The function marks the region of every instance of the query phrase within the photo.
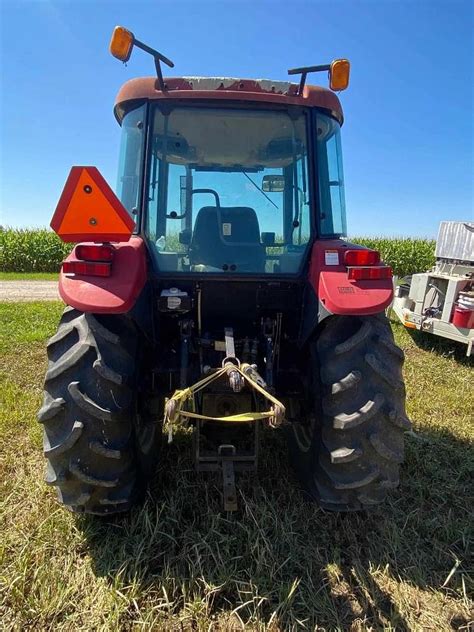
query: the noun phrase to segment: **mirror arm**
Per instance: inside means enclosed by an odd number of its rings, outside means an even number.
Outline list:
[[[150,47],[142,42],[134,38],[134,45],[146,52],[152,55],[154,59],[157,76],[161,91],[165,91],[166,87],[164,81],[160,62],[162,62],[173,69],[174,63],[169,59],[154,49]]]
[[[162,92],[164,92],[166,89],[163,77],[160,61],[158,57],[154,57],[155,67],[157,75],[159,85]]]
[[[306,67],[296,68],[288,70],[289,75],[301,74],[300,82],[298,90],[298,96],[302,96],[308,73],[325,71],[329,71],[332,65],[328,64],[325,64],[323,65],[319,65]]]

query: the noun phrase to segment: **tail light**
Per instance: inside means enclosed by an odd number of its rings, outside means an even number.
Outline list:
[[[82,275],[107,277],[110,276],[111,271],[111,267],[110,263],[105,263],[89,262],[73,260],[63,262],[62,267],[62,271],[66,274],[70,274],[70,273]]]
[[[363,266],[359,267],[350,267],[348,270],[348,278],[351,280],[365,280],[388,279],[392,278],[392,268],[389,266]]]
[[[113,260],[115,249],[110,245],[83,244],[76,246],[75,251],[77,259],[73,260],[64,261],[62,265],[62,271],[67,274],[76,274],[90,276],[108,277],[111,273],[111,264]]]
[[[78,259],[83,261],[104,262],[110,262],[113,260],[114,252],[113,246],[109,245],[95,245],[97,244],[89,245],[83,244],[76,246],[75,252]]]
[[[375,265],[379,264],[381,259],[379,251],[374,250],[357,249],[353,250],[349,250],[345,251],[344,256],[344,262],[346,266],[368,266]]]
[[[391,267],[381,264],[381,260],[380,253],[375,250],[362,249],[347,250],[344,254],[344,262],[348,269],[348,278],[351,280],[370,280],[389,279],[393,276]]]

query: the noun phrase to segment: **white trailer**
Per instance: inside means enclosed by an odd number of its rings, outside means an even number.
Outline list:
[[[443,221],[440,226],[435,251],[436,263],[431,271],[407,277],[395,288],[395,296],[392,307],[405,327],[415,329],[467,344],[467,356],[471,355],[474,343],[474,222],[463,222]]]

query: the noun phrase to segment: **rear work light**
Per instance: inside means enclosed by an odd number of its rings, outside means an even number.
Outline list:
[[[108,277],[111,273],[111,267],[110,263],[87,262],[87,261],[70,260],[68,261],[64,261],[62,265],[62,271],[66,274],[75,274],[93,276]]]
[[[78,245],[75,250],[75,254],[79,260],[97,262],[110,262],[113,260],[114,252],[113,246],[109,245]]]
[[[380,263],[380,252],[373,250],[356,249],[354,250],[347,250],[344,254],[344,262],[346,266],[365,266],[376,265]]]
[[[351,280],[367,280],[388,279],[392,278],[392,268],[389,266],[374,266],[368,267],[352,267],[348,268],[348,278]]]

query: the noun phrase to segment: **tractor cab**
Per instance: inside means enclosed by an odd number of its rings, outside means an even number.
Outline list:
[[[280,103],[266,102],[265,97],[284,96],[290,87],[272,82],[265,92],[262,87],[263,82],[250,82],[254,92],[237,87],[246,83],[236,79],[168,79],[166,92],[155,91],[154,98],[141,103],[137,96],[124,102],[120,93],[116,112],[122,127],[122,142],[117,191],[124,205],[136,219],[141,233],[145,236],[154,265],[159,273],[213,275],[297,275],[304,264],[309,246],[318,231],[326,235],[342,235],[345,231],[344,189],[340,148],[340,124],[328,113]],[[145,79],[131,87],[136,92],[143,92],[152,80]],[[195,85],[201,94],[207,92],[205,101],[192,99]],[[228,99],[232,89],[238,90],[239,100]]]

